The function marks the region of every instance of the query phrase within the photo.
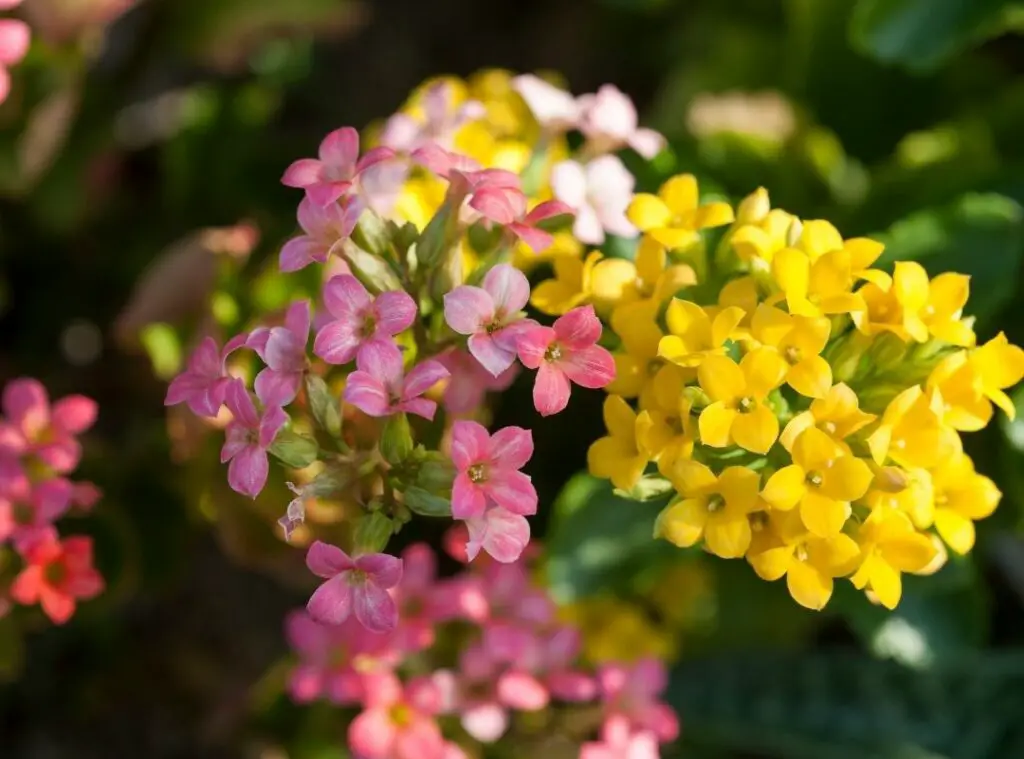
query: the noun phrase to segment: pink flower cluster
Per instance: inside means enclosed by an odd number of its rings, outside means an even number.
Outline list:
[[[397,614],[397,624],[389,631],[374,630],[348,617],[340,626],[322,626],[308,612],[294,612],[286,622],[287,637],[298,659],[289,677],[289,694],[301,704],[323,699],[339,706],[362,708],[347,730],[350,749],[362,759],[450,759],[467,755],[442,733],[442,717],[457,717],[463,731],[480,744],[496,743],[507,733],[512,713],[540,711],[556,703],[600,706],[594,728],[600,739],[581,745],[581,759],[657,759],[659,744],[675,740],[679,727],[674,712],[657,698],[667,683],[663,665],[648,659],[632,665],[606,664],[591,672],[577,665],[580,646],[579,631],[556,621],[556,608],[548,595],[530,583],[526,563],[477,562],[456,577],[438,578],[435,555],[429,547],[417,543],[402,553],[403,574],[375,559],[365,565],[329,551],[330,569],[366,575],[340,594],[350,598],[358,616],[360,599],[384,593]],[[461,644],[453,667],[445,658],[446,642],[457,633]],[[326,556],[319,548],[311,558],[317,564]]]
[[[8,69],[22,60],[28,52],[31,40],[31,33],[27,24],[19,19],[1,18],[0,23],[0,103],[4,102],[10,93],[11,81]],[[20,5],[23,0],[0,0],[0,11],[11,10]]]
[[[9,544],[25,564],[6,592],[0,587],[0,606],[7,606],[11,601],[23,605],[40,604],[45,614],[57,625],[71,619],[78,601],[94,598],[103,588],[103,580],[93,566],[91,537],[76,537],[61,539],[54,523],[72,508],[90,509],[100,497],[100,492],[92,483],[67,479],[80,462],[81,448],[77,438],[94,424],[97,413],[96,403],[82,395],[68,396],[52,404],[43,385],[34,379],[21,378],[11,381],[3,388],[0,419],[0,548]]]

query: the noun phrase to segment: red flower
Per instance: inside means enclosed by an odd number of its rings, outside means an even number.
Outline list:
[[[47,616],[56,624],[62,624],[68,621],[74,613],[77,600],[91,599],[100,593],[103,588],[103,579],[93,566],[93,552],[92,539],[87,537],[71,537],[62,542],[55,535],[51,534],[26,548],[23,557],[27,565],[16,578],[10,588],[10,597],[21,605],[40,603]]]

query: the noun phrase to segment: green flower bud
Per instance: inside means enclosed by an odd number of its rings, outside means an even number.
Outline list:
[[[404,491],[404,501],[409,510],[422,516],[433,517],[451,517],[451,506],[450,499],[432,494],[420,487],[411,486]]]
[[[638,501],[646,501],[658,499],[673,491],[674,487],[667,479],[657,476],[645,476],[638,481],[629,491],[616,491],[616,494],[628,499]]]
[[[309,437],[303,436],[289,430],[282,430],[277,436],[269,449],[269,453],[274,456],[287,466],[296,469],[301,469],[307,467],[317,460],[320,450],[316,440]]]
[[[342,425],[338,398],[332,394],[324,379],[316,375],[307,374],[305,382],[306,390],[311,412],[318,426],[334,438],[340,438]]]
[[[353,275],[374,295],[386,291],[402,290],[401,284],[396,274],[385,260],[363,249],[350,240],[346,240],[332,248],[349,264]]]
[[[380,445],[381,454],[390,465],[397,466],[408,458],[414,447],[411,428],[406,413],[398,413],[387,418],[382,434]]]
[[[416,485],[430,492],[443,492],[450,491],[455,475],[454,466],[448,461],[444,459],[425,461],[419,468],[416,479]]]
[[[394,521],[379,510],[368,513],[361,517],[355,531],[354,540],[355,552],[360,553],[378,553],[385,549],[394,531]]]
[[[867,354],[867,360],[874,369],[879,372],[887,372],[893,370],[897,370],[901,363],[905,361],[907,353],[907,345],[900,337],[890,332],[884,332],[876,337]]]
[[[352,233],[352,240],[362,249],[376,256],[386,259],[390,257],[392,252],[390,232],[387,221],[367,208],[360,216],[357,224]]]

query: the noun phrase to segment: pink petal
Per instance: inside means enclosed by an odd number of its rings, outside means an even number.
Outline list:
[[[532,74],[519,75],[513,79],[513,87],[523,98],[537,120],[542,126],[563,131],[575,126],[579,113],[576,101],[571,94],[562,90]]]
[[[401,401],[396,408],[400,411],[411,414],[417,415],[431,422],[436,414],[437,402],[424,398],[420,397],[407,400]]]
[[[340,275],[331,278],[324,287],[323,294],[323,301],[328,311],[336,318],[350,320],[358,319],[368,312],[373,305],[373,301],[369,293],[356,277],[349,275]]]
[[[435,143],[430,143],[414,150],[411,156],[414,162],[441,177],[448,178],[452,170],[466,172],[475,171],[481,168],[478,162],[466,156],[448,151]]]
[[[269,367],[279,372],[303,372],[306,366],[306,332],[301,336],[284,328],[276,327],[270,330],[264,350],[264,360]]]
[[[446,323],[456,332],[463,335],[471,335],[481,330],[495,320],[495,302],[490,293],[479,287],[467,285],[460,285],[444,295],[444,312]]]
[[[286,186],[297,188],[307,188],[320,180],[321,170],[321,162],[315,159],[301,159],[292,163],[285,171],[280,182]]]
[[[102,491],[92,483],[87,481],[73,483],[72,494],[72,503],[82,509],[92,509],[102,496]]]
[[[400,583],[403,575],[403,564],[402,560],[394,556],[382,553],[357,556],[354,560],[356,568],[369,574],[377,585],[385,589],[392,588]]]
[[[527,278],[520,270],[510,264],[499,264],[489,270],[483,279],[483,288],[492,298],[495,309],[507,317],[520,311],[526,306],[530,296],[530,286]]]
[[[557,200],[551,200],[540,203],[527,213],[523,221],[524,223],[532,226],[541,221],[561,215],[570,215],[573,213],[572,208],[565,203]]]
[[[439,361],[431,359],[421,362],[411,369],[404,382],[401,396],[404,401],[420,396],[439,382],[450,377],[450,372]]]
[[[340,625],[349,617],[353,606],[353,590],[344,575],[338,575],[327,580],[314,591],[307,604],[307,609],[312,618],[316,621],[326,625]]]
[[[463,520],[482,517],[486,509],[486,497],[482,488],[477,484],[472,482],[466,474],[460,473],[455,478],[452,490],[452,518]]]
[[[304,346],[309,334],[311,321],[311,306],[310,301],[306,299],[302,299],[292,303],[287,310],[285,316],[285,326],[297,339]]]
[[[401,351],[393,342],[377,339],[369,341],[362,346],[357,355],[357,367],[359,371],[368,374],[384,387],[392,391],[398,391],[402,384],[403,372],[403,359]]]
[[[327,248],[320,242],[309,236],[304,235],[295,237],[287,241],[282,248],[279,255],[279,267],[281,271],[287,273],[300,270],[314,262],[322,263],[326,261],[328,253]]]
[[[510,708],[521,711],[534,711],[545,708],[549,701],[549,693],[543,684],[530,674],[523,672],[510,671],[500,677],[497,684],[497,694],[500,701]]]
[[[359,208],[353,218],[357,221],[364,205],[380,216],[387,217],[391,215],[409,174],[409,166],[404,162],[386,160],[360,169],[359,186],[359,196],[348,196],[360,200]]]
[[[242,427],[236,423],[232,422],[228,426],[226,430],[226,438],[220,453],[220,463],[226,463],[241,452],[245,448],[250,445],[249,435],[249,431]]]
[[[255,430],[259,427],[260,421],[254,404],[242,380],[235,378],[229,382],[225,395],[225,402],[237,423],[242,427]]]
[[[398,612],[396,604],[389,593],[370,579],[354,587],[352,592],[353,600],[353,611],[356,618],[367,630],[380,633],[390,632],[396,627],[398,619]]]
[[[214,339],[208,336],[203,339],[196,348],[189,360],[189,370],[193,373],[215,378],[223,374],[223,358],[219,347]]]
[[[329,364],[340,365],[348,363],[355,358],[362,341],[360,325],[348,319],[338,319],[327,324],[318,332],[314,341],[313,352]]]
[[[495,378],[510,368],[515,360],[516,354],[515,350],[501,347],[491,334],[484,331],[471,335],[467,343],[468,350],[484,369]]]
[[[397,113],[388,118],[380,134],[380,141],[383,145],[399,151],[407,151],[415,147],[420,140],[421,131],[421,125],[409,115],[402,113]]]
[[[524,223],[514,222],[507,225],[507,228],[520,239],[535,253],[540,253],[546,250],[552,245],[554,238],[550,233],[544,231],[528,225]]]
[[[330,629],[316,622],[304,611],[294,610],[285,617],[285,636],[290,647],[308,659],[317,659],[326,655],[331,649],[333,642]]]
[[[77,467],[81,457],[81,447],[78,442],[71,438],[64,439],[37,447],[35,453],[45,464],[59,473],[69,473]]]
[[[260,359],[266,362],[266,350],[271,334],[271,328],[263,327],[257,327],[250,332],[246,340],[246,347],[256,352]]]
[[[559,700],[574,702],[583,702],[593,700],[597,695],[597,689],[593,678],[581,672],[562,671],[551,674],[547,679],[547,685],[552,695]]]
[[[280,406],[270,406],[265,409],[263,417],[260,419],[259,430],[259,446],[266,449],[271,446],[279,431],[288,422],[288,416]]]
[[[589,245],[600,245],[606,240],[603,223],[594,208],[588,204],[578,208],[573,226],[573,234],[582,242]]]
[[[495,503],[513,514],[526,515],[532,515],[536,513],[538,499],[536,491],[529,476],[514,470],[501,470],[493,468],[489,477],[483,488],[484,493]]]
[[[496,431],[491,437],[489,447],[490,457],[497,466],[507,469],[517,470],[522,468],[532,457],[534,450],[534,445],[531,431],[517,426],[509,426]]]
[[[337,176],[338,179],[350,177],[354,173],[355,165],[359,155],[359,136],[358,131],[351,127],[343,127],[329,133],[321,142],[318,153],[320,161],[331,168],[332,174],[345,176]]]
[[[407,547],[403,552],[401,557],[403,566],[402,583],[402,589],[403,595],[412,590],[421,591],[432,587],[436,575],[437,565],[436,557],[433,549],[425,543],[417,543]]]
[[[469,530],[469,540],[466,547],[468,557],[472,560],[482,548],[494,559],[502,563],[511,563],[517,561],[528,543],[530,536],[529,522],[523,516],[512,514],[498,507],[491,507],[484,517],[468,520],[466,524]]]
[[[344,400],[370,416],[381,417],[390,415],[393,411],[389,392],[381,382],[366,372],[355,371],[349,376],[343,394]]]
[[[23,378],[10,381],[3,390],[2,407],[5,417],[29,436],[34,436],[43,430],[49,423],[50,416],[48,395],[42,384],[34,379]]]
[[[31,40],[31,33],[27,24],[20,20],[14,19],[0,19],[0,64],[10,66],[20,62],[28,52]]]
[[[297,665],[288,675],[287,690],[289,697],[298,704],[308,704],[320,698],[324,689],[324,672],[318,667],[310,665]]]
[[[350,706],[359,704],[363,698],[363,685],[362,678],[358,673],[347,671],[335,671],[330,675],[327,685],[327,695],[332,704],[343,706]]]
[[[555,331],[550,327],[533,324],[530,328],[522,331],[519,336],[518,343],[518,352],[520,360],[527,368],[538,369],[545,360],[545,354],[557,338]]]
[[[97,416],[97,404],[93,400],[81,395],[76,395],[62,398],[54,404],[51,414],[52,424],[66,434],[78,435],[93,426]]]
[[[530,319],[523,318],[508,323],[503,327],[491,333],[492,338],[498,347],[517,354],[521,336],[528,333],[537,326],[537,323]]]
[[[368,709],[357,716],[349,726],[347,735],[349,748],[355,755],[369,759],[390,759],[393,754],[392,749],[397,736],[397,730],[389,715],[388,711],[384,709]]]
[[[228,469],[228,482],[231,488],[240,494],[255,498],[262,490],[266,483],[269,471],[269,465],[266,450],[255,445],[248,445],[241,450],[231,459]]]
[[[413,323],[417,313],[417,306],[412,297],[403,291],[390,291],[379,294],[374,303],[374,310],[377,320],[377,334],[383,333],[388,336],[394,336],[408,329]]]
[[[571,381],[583,387],[593,389],[605,387],[615,379],[616,369],[613,357],[607,350],[599,346],[594,345],[577,351],[572,351],[558,362],[560,367]]]
[[[578,210],[582,206],[586,205],[587,188],[587,177],[583,167],[578,161],[566,160],[558,163],[552,168],[550,181],[553,192],[556,198],[569,206]]]
[[[34,521],[38,524],[50,524],[66,512],[70,505],[73,491],[71,483],[64,478],[55,478],[36,485],[32,490],[31,499],[36,512],[36,517]]]
[[[533,398],[536,410],[543,416],[549,416],[560,412],[567,407],[570,394],[570,383],[568,378],[562,370],[545,362],[540,366],[535,382],[533,392]]]
[[[484,702],[467,707],[462,711],[461,722],[462,726],[470,736],[483,743],[493,743],[503,736],[509,727],[509,719],[506,709],[498,703],[492,702]]]
[[[511,191],[486,187],[476,190],[469,202],[469,206],[478,211],[486,218],[495,223],[504,226],[509,225],[520,217],[525,209],[525,199],[521,194],[517,195]]]
[[[353,569],[355,565],[354,561],[341,549],[333,545],[317,540],[310,547],[307,553],[306,560],[307,568],[314,574],[322,578],[330,578],[343,572]]]
[[[312,184],[306,187],[306,194],[310,201],[321,206],[327,206],[335,203],[342,199],[351,189],[352,183],[349,181],[337,181],[335,182],[320,182]]]
[[[552,327],[560,343],[573,350],[578,350],[592,345],[600,339],[602,332],[602,325],[595,313],[593,306],[588,305],[576,307],[557,319]]]
[[[456,468],[463,471],[475,464],[486,460],[489,456],[491,448],[491,441],[487,430],[478,422],[470,420],[458,420],[453,423],[451,439],[451,455],[452,461]]]
[[[228,340],[221,352],[220,361],[220,365],[218,371],[222,375],[224,371],[224,363],[231,353],[245,345],[248,339],[248,333],[241,333]]]
[[[636,152],[644,158],[649,160],[654,158],[664,147],[666,143],[665,138],[659,133],[653,130],[645,128],[638,128],[628,140],[629,146]]]
[[[356,165],[356,174],[361,173],[365,171],[369,168],[395,157],[395,150],[385,146],[380,146],[368,150],[358,161]]]

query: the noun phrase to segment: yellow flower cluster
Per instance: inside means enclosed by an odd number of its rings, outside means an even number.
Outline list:
[[[963,316],[969,278],[947,273],[931,279],[917,262],[896,263],[892,274],[872,268],[884,247],[867,238],[845,239],[828,221],[803,221],[770,205],[762,188],[733,208],[723,203],[700,204],[694,177],[672,177],[656,195],[637,194],[628,217],[643,232],[634,262],[586,257],[576,268],[583,276],[557,279],[566,302],[592,302],[616,334],[618,376],[603,407],[608,434],[589,448],[589,469],[623,491],[641,493],[645,472],[654,467],[676,493],[657,521],[656,534],[683,548],[699,544],[722,558],[745,558],[766,581],[785,577],[792,597],[803,606],[820,610],[831,598],[835,578],[847,577],[885,607],[895,608],[901,596],[901,574],[933,572],[946,558],[944,545],[960,555],[973,548],[976,521],[992,513],[1001,495],[992,481],[976,472],[957,433],[984,428],[993,414],[993,402],[1012,416],[1015,409],[1004,391],[1024,377],[1024,352],[1001,335],[978,347],[970,319]],[[707,256],[704,228],[723,227],[713,256]]]

